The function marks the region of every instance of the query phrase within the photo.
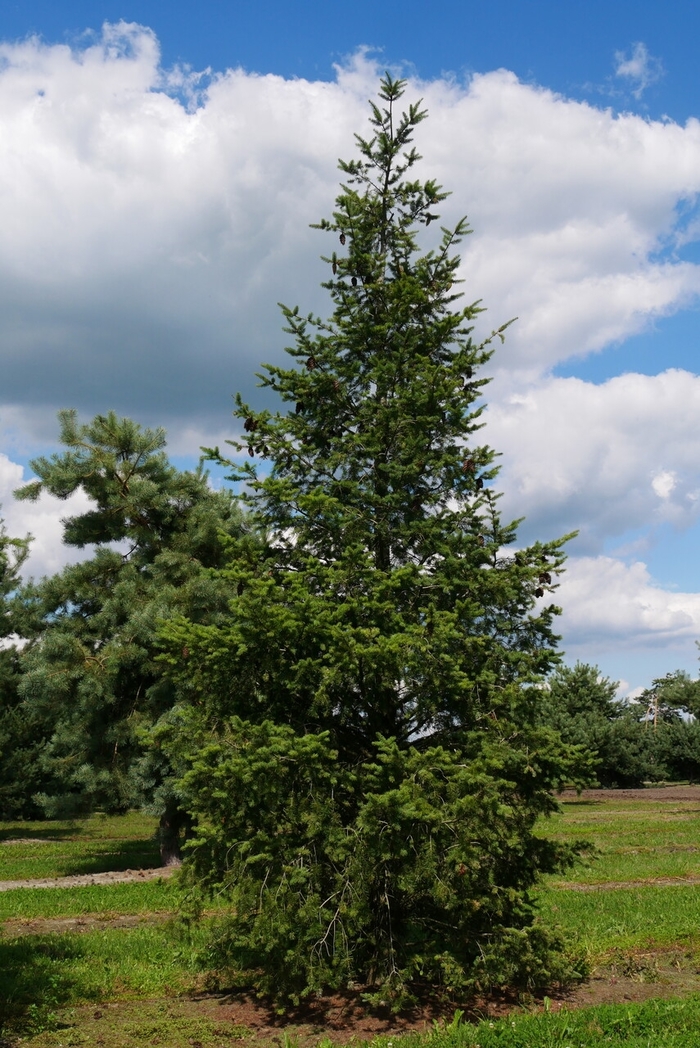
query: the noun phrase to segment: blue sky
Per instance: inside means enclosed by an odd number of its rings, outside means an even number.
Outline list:
[[[61,561],[59,508],[47,505],[27,521],[9,495],[33,454],[52,448],[55,409],[72,404],[85,414],[112,408],[168,427],[177,461],[191,462],[198,446],[230,434],[230,390],[256,397],[253,375],[260,360],[276,358],[284,345],[275,304],[279,299],[322,311],[320,244],[307,226],[332,206],[337,155],[349,155],[379,71],[400,69],[427,99],[431,114],[423,144],[427,162],[453,193],[446,218],[468,211],[476,231],[464,254],[464,277],[489,306],[488,321],[520,317],[496,365],[489,395],[487,437],[503,454],[504,512],[526,517],[525,540],[580,529],[561,594],[567,657],[593,661],[632,690],[679,666],[696,673],[700,617],[700,227],[700,77],[697,64],[698,5],[618,2],[358,3],[27,3],[0,6],[0,133],[6,149],[0,163],[0,493],[9,527],[35,532],[34,571],[54,570]]]
[[[251,3],[205,0],[196,3],[168,2],[34,2],[3,2],[0,26],[4,39],[18,38],[35,31],[51,41],[73,40],[87,28],[98,28],[105,21],[136,21],[151,27],[160,39],[165,65],[184,61],[194,68],[219,70],[240,65],[249,71],[330,80],[333,64],[363,44],[380,48],[389,63],[410,63],[422,78],[507,67],[524,80],[531,80],[575,98],[597,98],[610,85],[614,54],[641,40],[661,62],[665,73],[644,96],[643,109],[656,118],[666,114],[681,122],[700,111],[700,87],[697,74],[697,4],[684,0],[672,3],[587,0],[480,0],[444,0],[439,5],[413,0],[376,2],[361,0],[351,4],[265,2]]]

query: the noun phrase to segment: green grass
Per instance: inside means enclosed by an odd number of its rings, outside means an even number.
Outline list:
[[[121,1004],[116,1012],[109,1010],[98,1012],[99,1018],[95,1019],[90,1015],[77,1015],[74,1022],[61,1024],[60,1028],[29,1039],[23,1039],[21,1044],[41,1048],[64,1048],[97,1044],[109,1048],[141,1048],[145,1045],[158,1045],[162,1048],[190,1048],[194,1045],[210,1048],[226,1048],[253,1036],[246,1028],[218,1016],[200,1015],[192,1008],[183,1007],[182,1002],[169,1001],[141,1002],[138,1007]],[[278,1035],[271,1043],[271,1047],[278,1048],[281,1039]],[[294,1041],[289,1039],[290,1048]]]
[[[650,885],[638,888],[585,892],[570,890],[551,890],[541,894],[541,914],[546,925],[558,924],[588,953],[595,964],[620,950],[647,950],[676,948],[694,952],[700,950],[700,885],[677,887],[659,887]]]
[[[654,878],[700,876],[700,808],[691,802],[621,801],[612,796],[608,801],[565,801],[563,813],[545,822],[542,832],[566,840],[586,838],[598,848],[598,856],[549,881],[540,894],[543,921],[560,925],[596,965],[616,962],[622,956],[658,951],[678,952],[696,963],[700,957],[700,885],[666,886],[650,883]],[[193,947],[184,945],[169,925],[139,925],[134,928],[92,930],[75,933],[0,938],[0,1006],[13,1029],[36,1030],[48,1024],[50,1015],[87,1002],[174,997],[191,989],[201,977],[195,970]],[[627,1048],[679,1048],[700,1043],[700,997],[682,1000],[536,1016],[520,1014],[505,1023],[436,1031],[426,1039],[392,1038],[392,1048],[472,1048],[559,1048],[609,1044]],[[153,819],[134,814],[121,817],[98,817],[70,822],[0,824],[0,879],[36,877],[158,865]],[[0,920],[162,913],[177,909],[178,888],[170,880],[74,888],[21,889],[0,893]],[[172,1046],[194,1039],[212,1047],[227,1036],[216,1023],[207,1027],[199,1017],[172,1029]],[[113,1044],[137,1045],[152,1042],[137,1013]],[[567,881],[590,883],[641,881],[632,888],[579,891],[564,887]],[[36,1045],[92,1043],[92,1034],[73,1041],[46,1031]]]
[[[391,1038],[392,1048],[417,1048],[428,1045],[432,1048],[559,1048],[598,1048],[602,1045],[610,1045],[616,1048],[697,1048],[700,1025],[700,997],[695,996],[679,1001],[650,1001],[640,1005],[604,1006],[576,1011],[528,1015],[516,1014],[509,1019],[496,1022],[483,1022],[473,1027],[463,1023],[444,1030],[435,1030],[427,1036]]]
[[[30,879],[158,867],[160,860],[155,834],[156,826],[154,818],[140,813],[131,813],[124,816],[96,816],[72,821],[24,822],[0,822],[0,880]]]
[[[599,850],[597,856],[580,863],[565,875],[550,879],[550,885],[571,881],[586,883],[639,880],[654,878],[700,876],[700,809],[696,802],[622,801],[612,796],[610,800],[593,801],[579,800],[563,802],[563,814],[555,815],[541,824],[542,833],[563,840],[587,839]]]
[[[443,1031],[435,1030],[426,1037],[409,1037],[391,1038],[392,1048],[418,1048],[419,1044],[435,1048],[583,1048],[598,1048],[602,1045],[613,1045],[617,1048],[697,1048],[700,1028],[700,997],[695,996],[679,1001],[650,1001],[640,1005],[604,1006],[577,1011],[514,1016],[498,1022],[482,1022],[476,1028],[461,1023]]]
[[[681,1000],[653,1000],[640,1004],[588,1008],[573,1012],[516,1013],[508,1019],[471,1025],[457,1020],[447,1025],[436,1024],[427,1034],[392,1035],[376,1037],[370,1042],[353,1041],[354,1048],[516,1048],[600,1048],[603,1044],[615,1048],[697,1048],[700,1025],[700,996],[691,996]],[[140,1048],[144,1045],[159,1045],[163,1048],[185,1048],[194,1044],[201,1048],[215,1048],[241,1041],[250,1043],[252,1032],[210,1015],[197,1015],[164,1002],[149,1002],[139,1014],[127,1006],[111,1015],[102,1011],[69,1019],[57,1028],[22,1039],[23,1048],[66,1048],[97,1043],[107,1048]],[[259,1038],[259,1043],[290,1048],[300,1043],[292,1026],[273,1031],[268,1029]],[[332,1048],[330,1039],[317,1035],[305,1043],[324,1048]]]
[[[563,813],[543,822],[543,832],[563,840],[588,839],[598,851],[563,875],[547,878],[547,888],[540,894],[542,915],[545,923],[558,923],[598,964],[621,950],[636,951],[673,948],[694,953],[700,950],[700,885],[663,886],[652,883],[655,878],[700,876],[700,809],[696,802],[624,801],[612,794],[609,800],[577,800],[563,802]],[[587,885],[640,881],[634,887],[585,891],[567,890],[565,884],[575,882]]]
[[[159,879],[154,881],[106,885],[91,885],[73,888],[31,889],[17,889],[0,892],[0,921],[14,918],[29,919],[37,918],[76,917],[87,915],[127,915],[175,910],[177,906],[178,892],[173,882]]]
[[[48,1010],[84,1002],[140,997],[171,996],[185,992],[193,986],[195,975],[191,948],[179,943],[167,925],[141,925],[127,932],[112,929],[73,934],[36,935],[0,939],[0,1030],[30,1023],[36,1019],[38,1008],[45,1015]]]

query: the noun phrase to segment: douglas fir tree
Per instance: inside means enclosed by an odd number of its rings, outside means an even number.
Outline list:
[[[545,601],[563,561],[562,539],[507,555],[516,528],[500,523],[493,488],[493,452],[475,442],[484,379],[476,377],[501,329],[480,345],[469,335],[478,305],[455,308],[458,258],[453,252],[468,225],[441,231],[436,249],[420,253],[416,232],[435,223],[445,195],[434,181],[413,181],[412,133],[425,115],[416,104],[399,117],[396,107],[405,83],[386,77],[371,115],[372,136],[357,139],[361,159],[340,165],[345,181],[332,219],[319,225],[335,241],[327,259],[333,314],[328,322],[285,308],[295,367],[266,367],[262,380],[286,405],[282,413],[255,412],[237,399],[243,437],[230,443],[251,457],[234,470],[266,542],[263,548],[232,538],[226,577],[235,593],[227,621],[209,625],[173,619],[164,632],[171,667],[186,697],[164,743],[184,771],[179,790],[197,825],[188,860],[192,882],[230,897],[230,913],[211,941],[208,959],[260,991],[289,996],[360,984],[372,999],[402,999],[417,986],[439,984],[453,989],[498,983],[543,984],[564,972],[558,941],[537,924],[529,891],[541,875],[563,867],[573,853],[533,832],[537,818],[557,808],[551,791],[576,774],[578,755],[537,722],[538,685],[555,658],[552,620],[557,609]]]

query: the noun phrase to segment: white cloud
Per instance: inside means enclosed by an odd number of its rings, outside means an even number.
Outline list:
[[[606,538],[622,535],[630,530],[670,523],[684,529],[697,521],[700,509],[700,377],[683,370],[668,370],[658,375],[623,374],[597,386],[574,378],[547,378],[520,393],[508,393],[488,406],[486,436],[491,445],[503,452],[503,467],[497,486],[504,491],[503,511],[513,516],[527,515],[527,534],[552,535],[580,529],[579,552],[600,552]]]
[[[4,454],[0,453],[0,511],[8,536],[20,538],[32,535],[30,554],[22,570],[23,577],[39,577],[56,572],[65,564],[76,562],[88,556],[89,552],[62,546],[62,518],[83,512],[88,508],[89,500],[80,492],[61,502],[43,494],[36,503],[20,502],[13,499],[12,492],[29,479],[22,466],[12,461]]]
[[[664,72],[662,62],[650,54],[644,42],[637,42],[632,45],[631,53],[620,51],[615,52],[615,75],[629,82],[634,98],[639,99],[647,87],[661,79]]]
[[[161,70],[156,37],[142,26],[110,25],[81,52],[32,40],[0,46],[0,327],[4,444],[22,451],[54,439],[53,411],[75,405],[86,415],[112,408],[170,429],[172,449],[182,454],[231,432],[229,393],[239,389],[251,397],[260,360],[279,360],[285,341],[275,303],[279,300],[324,313],[329,303],[318,287],[327,270],[318,258],[329,242],[307,224],[331,213],[339,179],[335,158],[353,156],[353,132],[363,129],[380,70],[360,54],[330,84],[229,71],[204,80],[196,73]],[[700,493],[698,418],[700,378],[673,370],[653,378],[629,374],[600,385],[548,376],[555,363],[601,349],[695,300],[700,290],[700,266],[678,261],[672,252],[682,241],[700,237],[700,225],[680,222],[680,205],[692,205],[700,189],[700,123],[656,122],[571,101],[500,70],[461,83],[445,80],[409,83],[408,99],[423,94],[431,118],[417,130],[416,145],[426,158],[422,173],[434,175],[453,191],[442,216],[448,224],[467,210],[476,231],[463,245],[464,294],[489,306],[480,328],[488,329],[517,314],[520,318],[494,360],[487,437],[504,456],[504,512],[529,515],[528,528],[542,536],[582,528],[581,550],[596,554],[608,536],[667,521],[684,528],[696,519]],[[561,593],[576,637],[597,636],[615,617],[617,636],[685,637],[698,627],[694,597],[657,590],[643,568],[609,559],[573,562]],[[19,466],[0,457],[0,495],[11,534],[35,533],[34,572],[53,571],[65,558],[59,542],[64,503],[11,504]],[[617,73],[640,94],[659,70],[642,44],[618,58]],[[605,585],[620,603],[617,610],[597,600]]]
[[[59,407],[73,405],[86,412],[109,407],[178,429],[219,430],[227,423],[229,390],[252,392],[260,359],[279,359],[285,340],[275,302],[282,300],[323,312],[328,302],[318,285],[326,270],[318,258],[329,242],[307,224],[331,212],[339,178],[335,158],[354,154],[353,131],[363,128],[380,70],[362,54],[340,71],[334,84],[252,75],[236,69],[214,77],[203,93],[193,73],[182,100],[183,72],[160,69],[157,40],[149,30],[122,22],[80,52],[34,40],[0,46],[0,329],[5,407],[44,407],[44,419]],[[689,301],[700,290],[700,267],[656,254],[679,235],[677,206],[700,191],[700,125],[693,119],[684,127],[601,110],[521,82],[504,70],[461,84],[444,80],[409,84],[408,95],[423,94],[431,116],[415,136],[426,165],[453,193],[442,216],[449,223],[467,209],[477,230],[464,246],[465,293],[489,305],[485,325],[520,315],[494,366],[533,377],[565,358],[602,348]]]
[[[676,485],[676,474],[672,471],[664,470],[653,477],[651,485],[654,492],[661,500],[668,500]],[[695,499],[695,492],[693,496]]]
[[[655,585],[644,563],[639,561],[627,566],[615,558],[601,556],[571,558],[556,598],[565,611],[558,625],[564,636],[564,644],[569,652],[595,647],[599,650],[618,649],[622,647],[677,645],[682,642],[693,643],[700,635],[700,593],[673,593]]]

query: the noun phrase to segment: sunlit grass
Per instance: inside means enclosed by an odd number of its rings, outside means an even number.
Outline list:
[[[549,880],[550,886],[572,881],[592,884],[613,881],[629,881],[671,877],[676,878],[700,877],[700,808],[696,802],[640,801],[621,801],[613,796],[609,800],[564,802],[562,813],[541,822],[540,833],[563,840],[586,839],[598,850],[594,857],[587,857],[564,875]]]
[[[559,925],[596,966],[615,962],[624,953],[676,951],[694,964],[700,959],[700,885],[665,886],[652,883],[655,878],[700,876],[700,807],[692,802],[620,801],[612,795],[608,801],[565,801],[563,813],[543,822],[540,832],[566,840],[586,838],[599,850],[597,856],[579,864],[563,877],[551,878],[540,893],[541,916],[545,923]],[[180,939],[174,925],[159,923],[124,929],[105,928],[74,934],[32,935],[0,938],[0,1012],[25,1031],[48,1024],[50,1013],[85,1003],[154,998],[172,999],[201,984],[202,974],[196,970],[194,946]],[[506,1022],[436,1031],[424,1039],[392,1037],[393,1048],[473,1048],[560,1048],[614,1043],[620,1048],[683,1048],[699,1044],[700,1002],[695,997],[681,1001],[580,1011],[572,1015],[518,1016]],[[61,822],[0,824],[0,880],[158,865],[153,819],[135,815]],[[101,919],[116,915],[176,913],[180,896],[176,880],[47,889],[20,889],[0,893],[0,920],[94,916]],[[193,1040],[211,1048],[225,1037],[218,1025],[191,1018],[170,1029],[173,1048]],[[147,1043],[146,1026],[136,1018],[129,1028],[99,1033],[106,1047]],[[71,1040],[48,1031],[23,1043],[26,1048],[91,1042],[92,1033]],[[566,881],[588,883],[649,881],[627,888],[580,891],[561,887]],[[205,932],[195,929],[198,942]]]
[[[572,890],[550,890],[541,894],[541,912],[544,923],[560,925],[576,943],[587,951],[595,963],[620,950],[647,950],[676,948],[693,952],[700,952],[700,885],[676,887],[649,885],[637,888],[584,892]]]
[[[353,1048],[598,1048],[603,1044],[619,1048],[697,1048],[700,1023],[700,998],[694,995],[681,1000],[651,1000],[641,1004],[607,1005],[573,1011],[548,1011],[533,1013],[517,1009],[509,1018],[473,1023],[459,1021],[459,1013],[452,1022],[433,1025],[425,1034],[384,1034],[366,1042],[352,1038]],[[126,1004],[115,1011],[101,1010],[68,1015],[58,1028],[21,1039],[23,1048],[60,1048],[97,1043],[105,1048],[139,1048],[150,1044],[178,1048],[186,1048],[194,1044],[201,1048],[222,1048],[236,1042],[252,1044],[253,1032],[233,1023],[164,1002],[150,1002],[137,1011]],[[270,1035],[269,1030],[257,1035],[256,1044],[295,1046],[302,1044],[328,1048],[338,1043],[336,1032],[333,1042],[319,1031],[309,1040],[291,1024]]]
[[[107,816],[97,815],[74,821],[18,822],[0,822],[0,880],[35,879],[81,874],[157,867],[161,864],[155,835],[156,823],[154,818],[140,813],[130,813],[123,816]]]
[[[107,885],[92,885],[74,888],[29,889],[21,888],[0,893],[0,920],[68,917],[77,917],[85,915],[126,915],[176,910],[179,894],[173,882],[159,879],[154,881]]]

